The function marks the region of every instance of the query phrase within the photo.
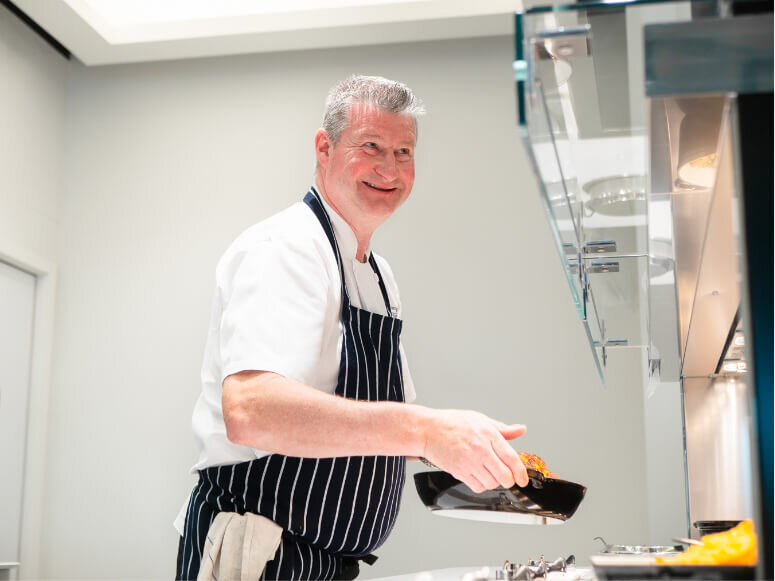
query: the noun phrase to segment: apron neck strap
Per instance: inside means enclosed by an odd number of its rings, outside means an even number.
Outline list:
[[[333,226],[324,206],[319,194],[313,185],[304,198],[304,203],[308,205],[315,215],[320,223],[330,243],[336,258],[340,274],[343,299],[349,304],[350,302],[346,287],[343,268],[343,263],[336,239]],[[385,305],[388,316],[393,318],[393,315],[384,281],[375,259],[373,253],[369,253],[369,263],[378,278],[378,282]]]
[[[389,317],[393,317],[393,314],[389,300],[388,294],[380,271],[378,267],[375,259],[373,253],[369,253],[369,263],[377,276],[380,289],[385,305],[387,313]]]
[[[304,202],[310,208],[317,218],[321,225],[330,243],[335,256],[340,273],[342,296],[347,305],[350,303],[346,287],[341,256],[334,232],[333,226],[320,198],[320,195],[313,186],[304,198]]]

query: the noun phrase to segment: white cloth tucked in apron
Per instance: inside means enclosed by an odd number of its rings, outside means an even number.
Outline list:
[[[243,515],[233,512],[220,512],[215,518],[208,531],[197,581],[212,581],[216,579],[250,581],[259,579],[268,561],[273,558],[280,544],[283,529],[272,521],[260,515],[249,513]]]

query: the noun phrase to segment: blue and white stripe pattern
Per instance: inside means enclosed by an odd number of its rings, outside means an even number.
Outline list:
[[[265,569],[262,579],[340,579],[343,574],[343,557],[367,556],[385,541],[395,522],[405,479],[405,457],[365,456],[329,458],[301,458],[272,454],[249,462],[209,468],[201,471],[199,482],[192,493],[186,517],[185,532],[178,554],[177,579],[196,579],[208,528],[219,511],[261,514],[279,524],[285,532],[278,552]],[[344,333],[336,394],[353,399],[372,401],[404,401],[401,363],[398,350],[402,321],[391,316],[390,305],[381,275],[372,256],[369,260],[379,278],[388,315],[381,315],[351,306],[345,286],[341,259],[331,223],[314,187],[303,199],[320,221],[336,256],[342,282],[342,321]]]

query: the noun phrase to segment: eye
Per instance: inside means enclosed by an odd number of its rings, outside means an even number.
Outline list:
[[[363,145],[366,149],[370,149],[377,150],[378,148],[377,144],[373,142],[367,142]]]
[[[411,158],[412,154],[412,151],[408,148],[402,148],[397,151],[397,156],[398,156],[405,159],[407,158]]]

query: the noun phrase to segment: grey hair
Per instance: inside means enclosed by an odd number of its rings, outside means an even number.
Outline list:
[[[366,104],[390,113],[411,115],[414,120],[416,134],[417,130],[417,118],[425,114],[425,107],[419,98],[415,96],[411,89],[402,83],[377,76],[353,75],[334,86],[330,91],[327,99],[323,123],[323,127],[335,146],[338,142],[342,131],[347,128],[349,121],[349,111],[352,104]]]

